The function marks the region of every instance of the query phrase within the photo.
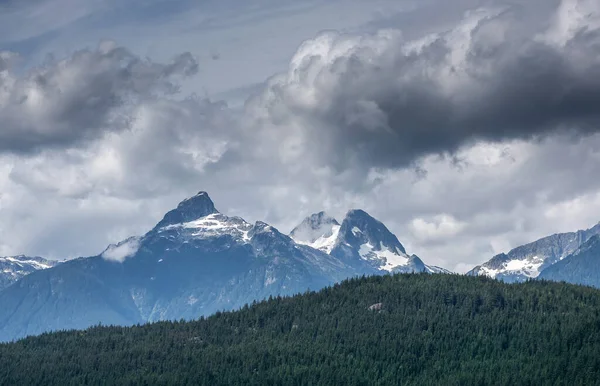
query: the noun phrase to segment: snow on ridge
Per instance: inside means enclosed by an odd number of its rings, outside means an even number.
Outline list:
[[[537,255],[523,259],[514,259],[504,262],[500,268],[491,268],[485,265],[480,267],[480,272],[484,275],[495,279],[499,274],[512,274],[523,275],[530,278],[537,278],[541,272],[540,267],[544,264],[545,260],[544,258]]]
[[[236,217],[230,218],[220,213],[214,213],[207,216],[189,222],[165,226],[160,230],[168,230],[180,228],[192,231],[191,236],[195,237],[204,238],[219,236],[225,234],[232,234],[237,235],[245,242],[250,241],[249,232],[252,226],[243,219]]]
[[[298,244],[306,245],[311,247],[322,251],[328,254],[332,251],[336,244],[341,226],[340,225],[332,224],[331,229],[323,234],[315,240],[302,240],[296,237],[294,241]]]
[[[365,243],[360,246],[359,253],[364,260],[373,261],[379,260],[381,263],[380,269],[390,272],[394,269],[401,266],[406,266],[410,261],[408,256],[389,250],[387,247],[376,250],[374,246],[369,243]]]
[[[452,274],[452,272],[446,269],[436,266],[426,265],[425,263],[425,268],[428,273],[439,274]]]
[[[11,256],[7,257],[0,257],[0,262],[4,262],[19,265],[17,266],[23,267],[25,264],[39,270],[43,269],[47,269],[53,267],[53,265],[48,263],[41,262],[36,260],[33,260],[24,256]]]

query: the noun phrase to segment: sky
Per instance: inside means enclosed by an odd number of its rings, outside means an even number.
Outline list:
[[[159,0],[0,0],[0,255],[28,254],[60,259],[97,255],[109,244],[149,231],[177,203],[201,190],[209,193],[221,213],[267,222],[287,233],[307,215],[323,210],[341,220],[348,209],[362,208],[386,224],[407,249],[428,263],[462,273],[494,255],[550,234],[589,228],[600,220],[600,4],[594,0],[397,0],[221,1]]]

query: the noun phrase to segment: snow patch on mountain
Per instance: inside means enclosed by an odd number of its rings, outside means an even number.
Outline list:
[[[338,238],[341,225],[335,219],[329,216],[324,212],[319,212],[308,217],[290,233],[290,236],[296,243],[309,246],[322,251],[328,254],[332,251]]]
[[[409,257],[405,254],[401,254],[396,251],[393,251],[387,248],[376,248],[368,242],[360,246],[359,253],[362,258],[369,261],[373,261],[381,269],[390,272],[401,266],[406,266],[409,262]],[[353,228],[353,231],[359,228]]]
[[[160,231],[178,229],[183,229],[191,231],[191,236],[197,238],[207,238],[218,237],[224,235],[231,235],[243,242],[250,242],[249,233],[253,226],[244,220],[238,217],[228,217],[220,213],[214,213],[207,216],[188,222],[177,224],[171,224],[160,229]]]
[[[339,225],[332,225],[330,231],[322,235],[318,238],[312,242],[300,240],[295,240],[297,243],[307,245],[311,247],[322,251],[329,254],[335,245],[339,233],[340,227]]]
[[[509,260],[503,263],[502,266],[496,269],[484,266],[481,267],[481,273],[484,275],[495,279],[500,272],[507,275],[520,275],[532,278],[538,277],[541,271],[540,269],[545,260],[543,257],[535,256],[527,259],[520,259]]]
[[[55,265],[47,260],[30,258],[25,256],[13,256],[11,257],[0,257],[0,263],[10,263],[16,266],[21,267],[29,266],[37,270],[50,268]]]
[[[425,265],[425,268],[427,273],[444,274],[453,274],[453,272],[449,270],[437,266],[429,265]]]

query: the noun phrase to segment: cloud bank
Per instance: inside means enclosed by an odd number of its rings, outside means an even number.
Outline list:
[[[13,73],[14,62],[19,59],[16,53],[0,52],[0,119],[3,123],[0,129],[0,152],[28,152],[50,147],[68,147],[82,141],[96,139],[108,131],[121,131],[130,127],[132,118],[132,108],[159,95],[172,95],[178,91],[178,85],[171,80],[175,77],[188,77],[198,72],[198,62],[188,53],[181,54],[168,64],[159,64],[139,57],[112,42],[104,41],[94,50],[82,50],[63,60],[48,59],[46,63],[30,70],[23,76]]]
[[[272,78],[265,91],[248,102],[248,110],[262,122],[272,123],[284,138],[296,138],[296,146],[301,147],[300,158],[309,153],[340,170],[350,167],[406,167],[421,157],[433,154],[454,154],[460,147],[480,141],[500,142],[517,139],[529,140],[556,133],[573,132],[579,136],[599,131],[600,113],[596,106],[600,96],[600,34],[597,2],[564,0],[552,19],[534,25],[520,18],[519,8],[480,9],[469,12],[459,25],[448,31],[423,37],[419,40],[404,40],[401,30],[383,30],[371,35],[357,36],[328,32],[304,43],[292,59],[288,73]]]

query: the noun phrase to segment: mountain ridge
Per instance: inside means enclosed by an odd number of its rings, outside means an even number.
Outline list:
[[[36,271],[50,268],[59,264],[60,261],[48,260],[38,256],[34,257],[22,255],[18,255],[14,256],[10,256],[0,257],[0,291],[15,283],[23,277]]]
[[[573,253],[593,236],[600,234],[600,222],[590,228],[573,232],[559,233],[544,237],[530,243],[519,246],[506,253],[501,253],[484,263],[473,268],[467,275],[474,276],[483,275],[509,282],[521,282],[530,279],[535,279],[546,269]]]
[[[96,323],[125,325],[164,320],[193,319],[219,311],[232,309],[272,296],[285,296],[326,287],[350,277],[387,274],[394,271],[381,257],[390,258],[385,253],[394,253],[394,259],[403,259],[416,265],[414,272],[430,271],[416,255],[407,255],[402,245],[384,225],[363,211],[353,210],[341,224],[323,214],[317,217],[344,232],[344,243],[355,246],[350,254],[339,252],[332,246],[331,253],[297,242],[271,225],[260,221],[251,224],[239,217],[230,217],[219,212],[207,192],[203,191],[182,201],[143,236],[129,238],[109,246],[99,255],[72,260],[51,269],[26,276],[0,294],[0,340],[8,340],[52,330],[85,328]],[[362,228],[360,235],[355,229]]]

